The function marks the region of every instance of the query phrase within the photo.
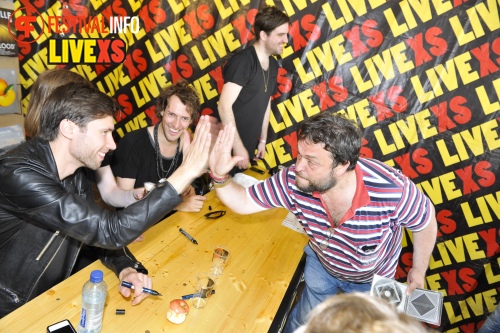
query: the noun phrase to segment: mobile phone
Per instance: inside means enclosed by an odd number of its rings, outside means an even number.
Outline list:
[[[252,166],[251,168],[250,166],[250,170],[251,170],[258,173],[262,175],[265,173],[264,171]]]
[[[77,332],[69,320],[66,319],[62,321],[51,325],[47,327],[47,332],[50,333],[77,333]]]

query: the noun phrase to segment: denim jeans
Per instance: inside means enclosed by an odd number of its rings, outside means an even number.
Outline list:
[[[496,333],[500,331],[500,307],[498,304],[495,310],[495,311],[490,314],[480,329],[477,333]]]
[[[308,313],[317,305],[330,296],[337,294],[340,289],[343,293],[360,292],[365,292],[369,291],[371,287],[371,283],[356,283],[339,280],[328,273],[323,267],[314,251],[307,245],[304,249],[306,256],[306,262],[304,272],[305,287],[302,293],[300,300],[291,311],[284,329],[282,333],[292,333],[300,326],[306,323]]]

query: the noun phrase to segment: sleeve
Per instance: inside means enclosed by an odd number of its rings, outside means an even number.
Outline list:
[[[106,267],[111,270],[118,276],[121,271],[126,268],[130,267],[136,269],[139,273],[148,274],[148,270],[137,260],[127,247],[117,250],[109,250],[99,249],[100,251],[99,258]]]
[[[226,63],[223,69],[223,73],[224,83],[231,82],[243,87],[247,85],[251,80],[255,74],[252,68],[251,63],[251,59],[247,56],[247,52],[240,52],[233,55],[231,59]]]
[[[143,199],[132,204],[120,211],[110,211],[100,207],[93,200],[90,184],[74,191],[70,191],[40,165],[39,167],[21,162],[0,167],[0,209],[18,218],[43,228],[60,232],[89,245],[109,249],[120,249],[130,243],[164,216],[181,202],[180,196],[169,182],[161,183]],[[82,171],[77,170],[73,178],[64,181],[74,184],[88,183],[80,178],[85,176]]]
[[[412,231],[417,232],[424,229],[429,223],[431,219],[430,212],[431,214],[431,200],[421,191],[417,187],[412,181],[405,176],[403,176],[403,190],[400,202],[396,209],[396,215],[400,224]]]
[[[265,208],[273,208],[282,207],[290,210],[294,206],[290,181],[291,174],[290,172],[290,168],[287,168],[267,179],[252,186],[247,189],[247,196],[251,198],[251,200],[259,206]]]

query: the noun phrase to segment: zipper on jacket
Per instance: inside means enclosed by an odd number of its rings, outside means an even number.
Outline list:
[[[39,261],[44,254],[52,243],[59,233],[59,231],[56,231],[51,237],[47,243],[36,258],[36,261]]]

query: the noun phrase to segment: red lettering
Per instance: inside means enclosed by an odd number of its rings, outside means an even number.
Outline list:
[[[446,281],[448,286],[448,296],[459,295],[464,294],[464,291],[460,286],[457,281],[457,271],[455,270],[451,270],[447,272],[442,272],[441,275]]]
[[[196,11],[198,16],[198,18],[201,22],[201,26],[206,30],[210,29],[214,27],[214,23],[215,21],[213,16],[211,13],[211,7],[205,4],[202,4],[197,7]]]
[[[142,7],[139,12],[139,16],[143,22],[144,24],[144,28],[146,32],[147,33],[154,29],[156,26],[155,22],[149,17],[149,13],[147,5],[146,5]]]
[[[201,115],[213,115],[214,113],[212,109],[210,108],[204,108],[201,113]]]
[[[443,55],[447,51],[448,47],[446,40],[442,38],[438,38],[438,36],[442,34],[442,29],[438,27],[431,27],[426,31],[425,35],[425,39],[428,44],[432,45],[429,49],[430,53],[435,56],[437,57]]]
[[[289,31],[289,35],[291,36],[293,43],[292,48],[293,46],[294,51],[300,50],[301,49],[307,45],[308,41],[301,35],[300,31],[299,22],[295,21],[290,23]]]
[[[238,30],[241,44],[245,44],[253,39],[254,39],[254,35],[247,27],[247,19],[249,23],[250,22],[254,22],[255,18],[256,13],[257,14],[258,10],[256,9],[252,9],[247,12],[246,16],[242,14],[242,15],[237,16],[232,22],[231,20],[232,25]]]
[[[301,18],[300,23],[303,30],[307,31],[305,35],[306,39],[309,41],[315,41],[319,39],[321,35],[321,28],[315,24],[314,23],[316,19],[314,15],[308,14],[306,14]]]
[[[115,120],[118,122],[124,119],[133,112],[133,106],[131,102],[129,100],[129,96],[126,94],[119,94],[117,98],[117,102],[121,105],[123,112],[124,113],[120,112],[118,116],[115,112]]]
[[[399,113],[404,112],[407,108],[407,101],[406,97],[400,95],[400,94],[403,90],[401,87],[397,86],[392,86],[387,89],[387,98],[391,103],[392,110]]]
[[[293,132],[289,134],[282,137],[287,142],[291,149],[291,152],[292,158],[296,158],[298,154],[297,143],[297,132]]]
[[[496,233],[496,229],[494,228],[490,228],[490,229],[478,231],[479,236],[485,241],[486,245],[486,257],[490,257],[494,256],[500,252],[500,246],[497,241]]]
[[[438,121],[438,128],[440,133],[454,128],[456,127],[455,123],[448,117],[447,112],[447,101],[443,101],[437,105],[434,105],[429,108],[434,114],[437,117]]]
[[[368,100],[375,106],[377,113],[377,118],[378,122],[380,122],[384,120],[393,116],[394,116],[393,112],[385,105],[385,96],[383,91],[381,91],[374,95],[368,97]]]
[[[217,90],[219,95],[222,90],[224,83],[224,81],[222,73],[222,66],[219,66],[209,71],[209,75],[216,81],[217,86]]]
[[[417,164],[416,169],[420,174],[427,174],[431,172],[433,168],[432,160],[424,157],[428,155],[428,151],[424,148],[417,148],[412,154],[412,158],[415,163]]]
[[[456,230],[456,222],[450,217],[454,216],[450,210],[443,209],[445,210],[441,210],[436,213],[436,219],[439,224],[438,233],[438,237],[442,236],[442,234],[448,234],[446,235],[453,234]]]
[[[450,101],[450,110],[456,114],[456,115],[452,117],[458,124],[465,124],[469,122],[472,116],[472,112],[471,112],[470,108],[467,107],[463,105],[467,102],[466,98],[462,96],[454,96]]]
[[[142,53],[143,52],[139,49],[135,49],[132,53],[127,54],[125,60],[124,64],[128,71],[128,73],[130,77],[130,79],[134,79],[139,75],[140,75],[142,71],[145,71],[147,67],[147,63],[144,58],[141,57]],[[137,68],[132,60],[133,60],[137,63],[139,63],[140,68]]]
[[[156,125],[156,124],[159,120],[156,115],[156,106],[152,105],[154,106],[151,106],[144,111],[147,116],[151,119],[152,125]]]
[[[426,62],[431,61],[432,59],[431,55],[426,51],[423,45],[423,33],[418,33],[418,34],[411,38],[406,39],[405,41],[408,46],[414,51],[415,55],[415,64],[417,68],[419,66]]]
[[[159,0],[151,0],[153,1],[149,2],[148,6],[150,13],[154,15],[153,18],[155,23],[159,24],[163,23],[166,19],[166,13],[164,9],[163,9]]]
[[[475,165],[474,170],[476,174],[477,175],[481,177],[478,179],[478,183],[483,187],[489,187],[496,183],[496,174],[486,169],[491,169],[491,163],[487,161],[480,161]]]
[[[101,39],[97,40],[97,45],[99,49],[98,54],[97,62],[100,63],[110,63],[111,61],[108,50],[111,42],[111,39]]]
[[[474,291],[476,289],[477,285],[477,280],[473,277],[475,276],[475,272],[470,268],[468,267],[464,267],[466,268],[461,268],[459,271],[459,278],[460,278],[462,282],[463,280],[462,287],[465,291],[469,293]]]
[[[128,11],[124,9],[122,5],[122,1],[113,1],[112,3],[112,7],[113,11],[116,15],[117,16],[125,16],[130,15],[126,12]]]
[[[141,49],[134,49],[132,53],[132,57],[136,64],[137,64],[137,68],[142,72],[146,71],[148,65],[146,60],[143,56],[142,58],[143,52]]]
[[[288,74],[287,69],[279,67],[278,70],[277,80],[278,86],[277,90],[282,93],[287,93],[291,91],[292,87],[292,80],[286,75]]]
[[[364,158],[373,158],[373,152],[370,147],[368,147],[369,142],[364,137],[362,140],[362,146],[360,150],[360,156]]]
[[[477,184],[472,178],[473,171],[472,166],[468,166],[462,169],[456,169],[455,172],[459,177],[462,181],[463,185],[463,195],[466,195],[476,191],[480,190],[480,188]]]
[[[190,28],[191,34],[193,39],[204,33],[204,30],[198,22],[197,13],[193,10],[184,15],[183,18],[185,22]]]
[[[412,179],[417,177],[420,175],[411,167],[410,163],[411,161],[409,152],[402,155],[395,157],[394,160],[399,166],[400,167],[403,174]]]
[[[123,62],[125,58],[126,46],[124,41],[120,39],[113,39],[111,43],[111,47],[113,54],[112,52],[111,58],[114,63],[121,63]]]
[[[489,42],[475,48],[470,51],[477,59],[480,66],[480,77],[484,77],[499,70],[499,67],[494,63],[490,57],[490,53]]]
[[[364,36],[368,37],[366,40],[366,44],[373,48],[375,48],[381,45],[384,39],[383,35],[381,31],[377,29],[373,29],[378,26],[376,21],[374,20],[366,20],[362,25],[361,30]]]
[[[360,55],[365,53],[369,51],[369,48],[361,41],[360,30],[359,26],[355,26],[350,30],[348,30],[342,34],[351,42],[352,46],[352,54],[354,58],[356,58]]]

